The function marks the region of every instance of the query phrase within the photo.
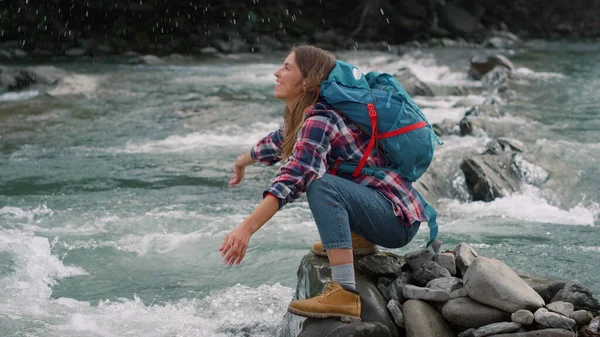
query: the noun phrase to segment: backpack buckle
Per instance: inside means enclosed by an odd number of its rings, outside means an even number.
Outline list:
[[[372,103],[368,103],[367,106],[368,114],[370,119],[377,118],[377,112],[374,105]]]

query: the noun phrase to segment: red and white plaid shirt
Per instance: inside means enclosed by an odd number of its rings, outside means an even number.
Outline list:
[[[353,162],[359,162],[363,155],[371,138],[359,130],[357,126],[340,114],[330,105],[323,101],[319,101],[306,110],[306,119],[298,134],[296,142],[289,160],[282,165],[270,188],[265,191],[264,195],[271,194],[279,199],[280,208],[298,198],[308,187],[313,180],[318,179],[325,175],[337,160]],[[351,174],[339,173],[340,176],[371,188],[383,195],[392,204],[395,215],[403,218],[404,225],[408,226],[416,221],[426,222],[428,218],[423,205],[411,182],[403,178],[396,171],[386,171],[383,178],[361,174],[354,179]],[[273,165],[279,161],[280,149],[283,139],[282,128],[270,133],[257,143],[251,150],[251,157],[267,165]],[[398,168],[392,163],[388,164],[384,155],[375,147],[369,157],[366,166],[381,167],[392,169]]]

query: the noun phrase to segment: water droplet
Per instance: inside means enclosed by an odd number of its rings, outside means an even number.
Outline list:
[[[380,11],[382,15],[384,15],[384,11],[381,7],[380,10]]]

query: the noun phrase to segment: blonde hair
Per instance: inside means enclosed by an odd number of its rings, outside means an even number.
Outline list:
[[[284,112],[284,137],[281,148],[281,159],[288,159],[292,153],[297,137],[297,135],[304,123],[306,115],[306,110],[316,102],[319,96],[319,89],[322,82],[328,78],[329,74],[335,66],[336,58],[332,53],[316,47],[308,45],[295,47],[289,52],[294,54],[296,63],[300,70],[306,83],[303,95],[290,107],[286,105]]]

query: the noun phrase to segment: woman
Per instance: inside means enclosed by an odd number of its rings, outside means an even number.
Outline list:
[[[402,247],[410,242],[418,230],[421,222],[428,220],[422,204],[410,182],[391,170],[382,178],[360,174],[356,179],[349,175],[338,176],[327,172],[337,160],[357,162],[361,159],[369,141],[369,136],[361,132],[356,126],[319,97],[319,87],[335,66],[336,58],[330,53],[312,46],[300,46],[293,49],[286,58],[282,67],[275,73],[276,81],[273,96],[286,102],[283,127],[265,137],[247,153],[237,158],[229,185],[234,186],[240,183],[244,176],[245,167],[259,161],[270,166],[281,160],[285,161],[270,188],[263,193],[264,198],[251,215],[227,236],[219,249],[228,265],[239,264],[244,256],[251,236],[282,207],[298,198],[302,192],[306,192],[309,205],[317,226],[321,241],[313,246],[313,253],[328,256],[332,272],[332,280],[320,295],[306,300],[291,301],[288,311],[299,315],[317,318],[338,317],[346,321],[359,321],[361,308],[359,295],[355,288],[353,254],[368,254],[375,251],[375,244],[391,248]],[[369,155],[368,165],[372,166],[387,167],[385,157],[376,147]]]

